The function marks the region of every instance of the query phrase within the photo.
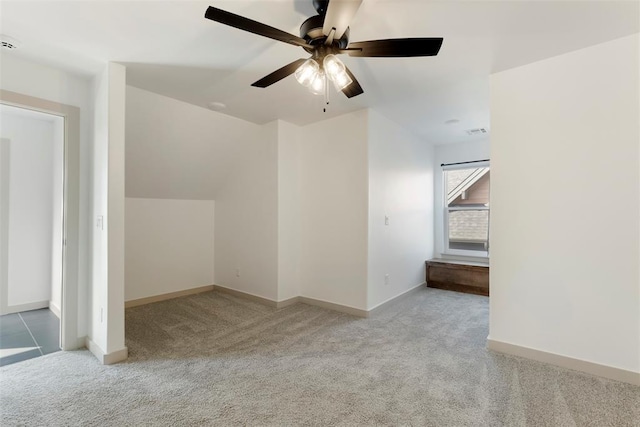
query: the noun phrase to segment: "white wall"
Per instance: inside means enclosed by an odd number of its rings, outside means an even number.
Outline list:
[[[368,152],[369,170],[368,263],[368,310],[425,282],[425,261],[433,256],[433,229],[433,146],[407,133],[403,128],[373,110],[369,110]],[[389,218],[389,223],[385,226],[385,216]],[[390,276],[385,284],[385,275]]]
[[[300,264],[301,292],[303,296],[364,310],[367,310],[367,300],[368,176],[367,141],[368,111],[363,110],[304,126],[300,145],[300,167],[299,172],[301,193],[300,202]]]
[[[273,300],[278,300],[278,176],[277,165],[278,159],[277,122],[272,122],[261,127],[255,127],[255,135],[246,141],[247,147],[241,159],[235,163],[233,169],[217,192],[215,223],[216,236],[215,241],[215,284]],[[247,122],[247,129],[252,126]]]
[[[283,121],[278,121],[278,163],[277,167],[278,179],[278,301],[286,300],[300,295],[301,282],[300,269],[300,224],[301,220],[300,203],[301,190],[299,177],[300,173],[300,145],[303,140],[303,130],[299,127]]]
[[[225,183],[234,166],[239,163],[250,144],[260,139],[258,125],[220,113],[130,86],[126,87],[126,193],[127,197],[197,200],[215,200],[219,187]]]
[[[60,70],[15,57],[10,53],[1,53],[0,58],[0,88],[14,92],[80,108],[80,206],[79,219],[80,225],[79,236],[78,287],[78,338],[86,336],[88,331],[88,314],[87,305],[81,302],[87,301],[91,275],[91,261],[92,255],[90,239],[91,211],[91,186],[92,144],[93,138],[91,129],[92,117],[92,105],[90,93],[90,83],[88,78],[71,74]]]
[[[436,145],[434,148],[434,205],[435,243],[435,256],[441,256],[444,251],[444,233],[443,235],[445,199],[442,169],[440,165],[444,164],[482,160],[490,159],[490,138],[460,143]]]
[[[492,171],[491,207],[491,287],[490,336],[492,340],[509,343],[640,373],[640,260],[639,91],[639,38],[634,35],[496,74],[491,77],[491,149]]]
[[[127,301],[205,286],[214,284],[214,201],[126,198],[125,215],[126,220],[125,251],[125,300]]]
[[[8,212],[3,229],[7,231],[7,253],[2,253],[6,258],[7,272],[2,274],[8,282],[1,284],[7,288],[1,293],[7,295],[7,300],[2,302],[2,312],[6,313],[47,307],[53,296],[59,306],[61,295],[53,292],[61,290],[62,246],[62,178],[63,118],[6,106],[0,110],[0,124],[2,137],[9,139],[2,151],[9,156],[3,162],[2,178],[7,186],[2,195],[2,203],[7,204]]]
[[[183,216],[202,216],[215,199],[216,214],[209,217],[216,229],[214,259],[212,250],[203,254],[209,260],[197,259],[195,270],[187,272],[176,262],[166,267],[170,270],[165,280],[153,287],[154,273],[143,274],[142,268],[127,254],[127,272],[126,284],[127,300],[214,284],[252,293],[270,299],[277,299],[277,123],[261,126],[127,85],[126,162],[126,195],[131,199],[154,199],[154,207],[161,211],[163,202],[169,210],[184,209]],[[157,219],[158,224],[145,224],[128,220],[126,230],[128,245],[132,236],[143,235],[160,226],[184,231],[192,241],[182,240],[182,244],[196,248],[205,246],[205,242],[214,242],[213,228],[200,223],[204,229],[212,228],[207,234],[194,235],[193,229],[186,229],[180,216],[173,218],[163,216]]]

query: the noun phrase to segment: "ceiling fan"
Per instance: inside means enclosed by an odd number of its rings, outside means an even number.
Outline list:
[[[336,55],[345,54],[356,57],[402,57],[433,56],[437,55],[443,42],[443,38],[412,38],[390,39],[356,42],[349,42],[349,24],[358,10],[363,0],[312,0],[318,15],[306,19],[300,27],[300,37],[247,18],[210,6],[205,13],[205,17],[214,21],[256,34],[303,48],[312,57],[299,59],[254,82],[252,86],[265,88],[294,73],[298,83],[309,88],[312,93],[327,96],[328,81],[332,82],[337,90],[342,92],[349,98],[362,94],[363,90],[355,77]]]

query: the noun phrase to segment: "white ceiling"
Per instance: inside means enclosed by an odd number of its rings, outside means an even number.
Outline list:
[[[489,77],[492,73],[635,33],[640,31],[639,3],[635,1],[477,1],[365,0],[351,25],[351,41],[409,37],[445,37],[439,56],[427,58],[343,58],[365,89],[364,95],[349,99],[333,91],[329,111],[322,114],[322,100],[308,93],[292,76],[266,89],[250,87],[251,83],[289,62],[308,55],[300,48],[251,34],[205,19],[204,12],[209,4],[296,34],[303,20],[314,13],[310,0],[112,1],[2,1],[0,5],[0,32],[19,40],[22,46],[11,54],[57,66],[80,74],[91,75],[101,69],[105,61],[126,63],[128,84],[201,106],[217,100],[228,105],[224,113],[261,124],[278,118],[301,125],[366,107],[374,108],[418,135],[434,143],[456,142],[470,139],[463,130],[489,126]],[[460,123],[445,125],[449,119],[457,119]]]

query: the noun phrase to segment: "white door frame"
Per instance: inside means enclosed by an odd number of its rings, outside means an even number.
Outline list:
[[[84,346],[84,340],[78,338],[78,283],[79,249],[79,171],[80,108],[58,103],[5,90],[0,90],[0,103],[64,117],[64,173],[63,196],[63,247],[61,327],[60,342],[62,350],[72,350]]]

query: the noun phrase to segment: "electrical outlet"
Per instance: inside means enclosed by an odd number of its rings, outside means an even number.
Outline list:
[[[389,285],[390,281],[390,279],[389,274],[385,274],[384,280],[384,284],[387,286]]]
[[[240,277],[240,270],[241,269],[237,268],[236,267],[235,272],[236,277]]]

